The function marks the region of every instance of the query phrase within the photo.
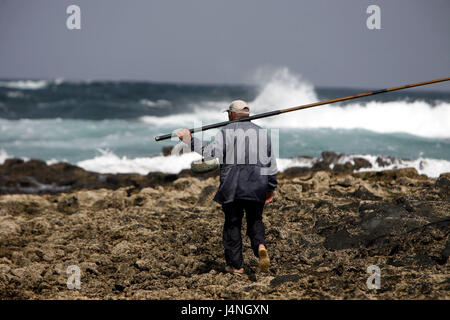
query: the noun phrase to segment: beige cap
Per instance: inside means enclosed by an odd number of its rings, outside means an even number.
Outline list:
[[[236,101],[232,101],[232,102],[227,110],[223,111],[225,112],[232,111],[238,114],[248,114],[250,113],[250,109],[248,105],[245,101],[241,100],[234,100]]]

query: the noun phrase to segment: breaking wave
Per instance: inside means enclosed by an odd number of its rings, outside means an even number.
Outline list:
[[[19,81],[0,81],[0,87],[4,87],[13,89],[30,90],[42,89],[46,87],[47,87],[48,83],[47,81],[41,80],[34,81],[32,80],[23,80]]]
[[[290,128],[305,129],[320,128],[343,129],[364,129],[379,133],[407,133],[412,135],[433,138],[450,138],[450,103],[437,101],[435,105],[420,100],[410,101],[399,100],[386,102],[376,101],[371,101],[363,103],[357,101],[343,105],[326,105],[315,108],[289,113],[265,119],[256,120],[255,123],[271,128]],[[258,71],[254,78],[260,79],[258,85],[259,89],[256,98],[249,102],[253,114],[311,103],[319,101],[313,86],[299,75],[292,74],[286,67],[271,72]],[[143,116],[140,120],[153,126],[166,127],[185,127],[200,123],[204,125],[226,120],[226,116],[220,112],[228,105],[230,101],[204,101],[192,106],[193,112],[160,116]]]

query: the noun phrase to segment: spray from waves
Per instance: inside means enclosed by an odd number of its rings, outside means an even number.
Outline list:
[[[101,150],[102,154],[92,159],[78,162],[77,165],[86,170],[102,173],[137,173],[145,175],[151,172],[160,172],[176,174],[185,169],[189,169],[191,162],[201,159],[200,155],[195,153],[190,153],[179,155],[148,157],[129,159],[126,157],[119,157],[112,152]],[[367,160],[372,164],[372,168],[363,168],[356,172],[369,171],[380,171],[393,169],[410,168],[415,168],[420,174],[424,174],[432,178],[437,178],[441,173],[450,172],[450,161],[437,159],[421,158],[414,160],[404,160],[396,158],[390,158],[371,155],[345,155],[339,159],[338,163],[343,163],[348,162],[354,164],[353,158],[363,158]],[[298,158],[281,158],[277,159],[278,172],[282,172],[291,167],[305,167],[310,168],[320,159],[316,158]],[[376,160],[381,158],[386,164],[383,166]],[[330,169],[334,168],[332,163]]]
[[[450,104],[446,102],[438,102],[433,106],[424,101],[395,101],[385,102],[371,101],[366,103],[351,103],[344,106],[335,105],[325,106],[285,114],[265,119],[256,120],[255,123],[270,128],[299,128],[304,129],[321,128],[344,129],[364,129],[379,133],[403,133],[430,138],[450,138]],[[269,71],[264,69],[258,70],[253,78],[258,80],[259,93],[254,100],[249,102],[253,114],[316,102],[318,98],[313,86],[300,76],[292,73],[286,68]],[[227,107],[230,101],[201,101],[191,108],[194,112],[161,117],[155,116],[145,116],[140,118],[143,122],[148,123],[156,127],[175,128],[198,126],[226,120],[226,116],[219,112]]]
[[[339,159],[338,163],[343,164],[348,161],[354,165],[353,159],[357,157],[366,159],[371,163],[372,167],[370,168],[362,168],[357,172],[372,171],[381,171],[394,169],[409,168],[415,168],[419,174],[424,174],[432,178],[437,178],[441,173],[450,172],[450,161],[439,159],[433,159],[420,157],[420,158],[413,160],[408,160],[393,158],[382,157],[371,155],[346,155]],[[380,158],[385,161],[388,165],[380,166],[382,165],[376,160]],[[331,170],[334,165],[330,165]]]
[[[137,173],[145,175],[151,172],[160,172],[176,174],[185,169],[189,169],[191,162],[201,159],[200,155],[196,153],[187,153],[179,156],[175,155],[167,156],[145,157],[130,159],[126,157],[119,157],[110,151],[100,150],[102,154],[91,159],[78,162],[77,165],[86,170],[102,173]],[[380,171],[393,169],[410,168],[415,168],[420,174],[424,174],[432,178],[437,178],[441,173],[450,172],[450,161],[438,159],[420,158],[413,160],[407,160],[369,155],[345,155],[339,159],[339,163],[349,162],[354,164],[353,158],[363,158],[367,160],[372,164],[372,168],[363,168],[358,171]],[[316,158],[300,158],[281,158],[277,159],[278,170],[282,172],[291,167],[306,167],[310,168],[320,159]],[[381,158],[386,164],[383,166],[376,160]],[[332,163],[330,169],[334,168]]]
[[[0,165],[3,164],[6,159],[12,158],[12,156],[7,153],[4,149],[0,149]]]
[[[179,156],[175,155],[168,156],[144,157],[130,159],[125,156],[119,157],[109,150],[99,150],[102,154],[94,158],[78,162],[77,165],[86,170],[102,173],[137,173],[145,175],[151,172],[178,173],[182,170],[189,168],[192,161],[201,159],[201,155],[194,153],[187,153]]]

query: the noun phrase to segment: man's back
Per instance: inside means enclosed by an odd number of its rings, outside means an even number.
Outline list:
[[[194,138],[191,145],[192,150],[202,154],[207,158],[215,157],[219,159],[220,164],[220,185],[214,200],[222,204],[228,203],[237,200],[247,200],[265,203],[266,193],[274,190],[277,186],[276,175],[277,169],[275,155],[272,150],[270,138],[266,130],[249,121],[241,121],[229,124],[221,129],[219,133],[216,135],[214,143],[207,145],[201,141]]]

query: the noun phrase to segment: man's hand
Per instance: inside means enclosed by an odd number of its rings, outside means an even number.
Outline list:
[[[176,132],[176,134],[179,138],[182,141],[187,144],[190,144],[192,137],[190,130],[186,128],[185,128]]]
[[[267,192],[266,195],[265,205],[266,205],[271,202],[272,202],[274,196],[274,192]]]

